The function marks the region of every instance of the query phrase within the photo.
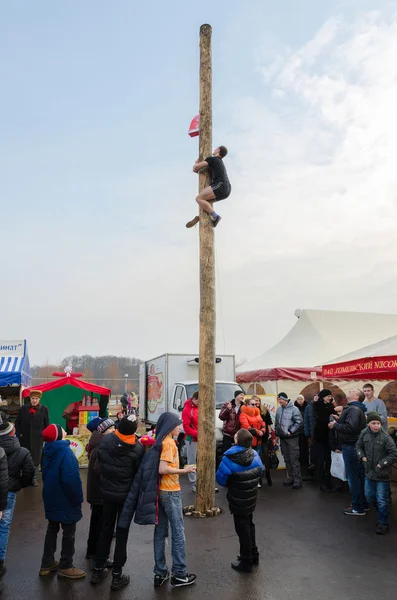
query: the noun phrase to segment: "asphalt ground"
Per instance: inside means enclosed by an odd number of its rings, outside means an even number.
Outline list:
[[[341,510],[349,504],[349,493],[324,494],[312,483],[306,483],[300,491],[282,487],[283,472],[278,472],[273,475],[274,486],[260,488],[255,516],[258,544],[260,551],[260,564],[252,574],[240,574],[230,569],[230,563],[237,555],[238,545],[223,488],[216,496],[216,503],[226,510],[220,517],[201,520],[185,517],[188,570],[197,574],[197,584],[187,588],[173,589],[168,585],[159,589],[153,588],[153,527],[141,527],[134,524],[131,528],[128,549],[129,557],[124,571],[131,576],[131,585],[118,592],[110,592],[110,577],[94,587],[90,583],[90,561],[85,560],[85,554],[90,512],[88,504],[83,504],[84,518],[77,524],[75,566],[87,569],[87,578],[79,581],[59,580],[55,574],[39,578],[39,571],[46,527],[40,488],[30,488],[19,492],[11,532],[6,561],[7,571],[2,580],[2,600],[99,600],[111,598],[149,600],[167,598],[186,598],[190,600],[255,600],[259,599],[274,600],[360,600],[395,597],[397,586],[397,528],[396,505],[391,510],[390,534],[383,536],[375,535],[376,514],[374,509],[364,517],[345,516]],[[193,503],[193,494],[184,480],[184,505]],[[84,487],[87,471],[81,470]],[[397,489],[394,496],[397,503]]]

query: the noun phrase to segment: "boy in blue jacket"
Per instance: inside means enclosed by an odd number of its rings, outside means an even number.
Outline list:
[[[47,575],[53,571],[58,570],[58,576],[70,579],[79,579],[85,577],[85,571],[73,567],[73,559],[75,551],[75,538],[76,524],[82,517],[81,505],[84,500],[78,462],[70,447],[70,441],[66,439],[66,432],[58,425],[51,424],[41,433],[45,443],[42,466],[43,498],[46,518],[48,523],[40,572],[42,576]],[[61,556],[59,564],[55,560],[57,536],[61,526],[63,531]]]
[[[264,468],[260,457],[252,447],[253,437],[247,429],[240,429],[234,436],[235,444],[224,454],[216,475],[216,479],[219,485],[228,487],[227,497],[230,510],[234,518],[235,530],[239,538],[240,546],[240,553],[236,561],[231,563],[232,568],[237,571],[252,573],[252,564],[259,565],[259,554],[255,537],[255,525],[253,521],[253,513],[256,506],[258,486],[262,472]]]

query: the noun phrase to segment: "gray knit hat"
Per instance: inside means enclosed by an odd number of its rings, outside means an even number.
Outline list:
[[[1,411],[0,414],[0,436],[8,435],[12,432],[14,428],[14,424],[12,422],[8,421],[6,413],[5,413]]]

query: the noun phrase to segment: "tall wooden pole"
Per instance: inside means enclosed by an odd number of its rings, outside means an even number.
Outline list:
[[[209,215],[200,209],[200,336],[199,359],[199,415],[198,438],[196,510],[204,514],[214,506],[215,481],[215,453],[216,449],[215,426],[215,367],[216,307],[215,284],[214,235],[214,228]],[[200,127],[199,150],[200,159],[205,160],[212,152],[212,54],[211,45],[212,29],[210,25],[205,24],[200,27]],[[209,185],[208,174],[204,173],[199,175],[199,192]]]

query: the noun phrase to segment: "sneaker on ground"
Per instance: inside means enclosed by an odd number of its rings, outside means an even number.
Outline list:
[[[293,482],[292,488],[295,489],[300,489],[302,487],[302,483],[300,479],[295,479]]]
[[[191,228],[198,224],[200,220],[200,218],[201,217],[197,216],[192,219],[192,220],[187,223],[186,224],[186,228]]]
[[[218,493],[219,492],[219,488],[215,487],[215,493]]]
[[[257,487],[260,488],[262,488],[262,486],[260,482],[259,482]]]
[[[117,573],[112,576],[111,590],[115,591],[120,589],[124,587],[130,583],[130,577],[127,575],[121,573]]]
[[[56,560],[51,566],[47,567],[41,567],[39,573],[40,576],[45,576],[58,569],[58,564],[59,564]]]
[[[365,509],[364,507],[364,512],[367,513],[370,511],[370,507],[366,507]],[[352,508],[351,504],[347,509],[344,510],[351,510]]]
[[[216,227],[222,218],[219,214],[215,220],[213,220],[213,224],[214,228]]]
[[[348,508],[343,510],[344,514],[348,515],[359,516],[365,516],[366,514],[365,510],[355,510],[351,507]]]
[[[287,479],[283,481],[283,486],[292,486],[293,484],[293,480],[291,479]]]
[[[57,572],[58,577],[60,577],[70,579],[77,579],[84,578],[86,575],[85,571],[82,570],[75,567],[70,567],[72,568],[64,569],[58,569],[58,574]]]
[[[94,585],[98,583],[109,575],[109,573],[108,569],[104,568],[105,569],[94,569],[93,574],[91,580],[91,584],[95,584]]]
[[[196,578],[197,578],[195,574],[186,574],[185,576],[173,575],[171,577],[171,586],[175,587],[179,587],[186,586],[193,584],[196,580]]]
[[[156,587],[160,587],[170,579],[170,572],[166,572],[168,573],[164,575],[155,574],[154,579],[154,586]]]

